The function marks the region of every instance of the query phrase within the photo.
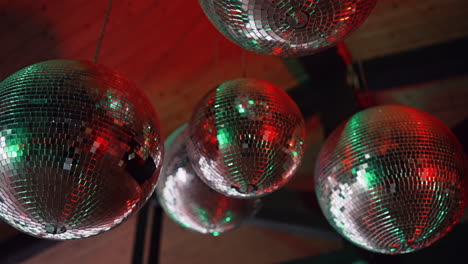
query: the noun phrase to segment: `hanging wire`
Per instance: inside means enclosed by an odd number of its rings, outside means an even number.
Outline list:
[[[95,52],[94,59],[94,63],[97,63],[103,39],[110,13],[112,6],[112,0],[109,0],[103,23],[100,34]]]

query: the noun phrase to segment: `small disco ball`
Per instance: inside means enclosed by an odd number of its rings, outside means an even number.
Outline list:
[[[92,236],[115,227],[140,208],[152,194],[159,174],[163,149],[158,118],[144,92],[122,75],[108,68],[88,62],[71,60],[53,60],[32,65],[13,74],[0,84],[0,216],[14,227],[30,235],[53,239],[74,239]]]
[[[209,19],[222,34],[235,43],[251,51],[262,54],[286,57],[311,55],[321,51],[343,40],[366,20],[378,1],[374,0],[275,0],[199,0],[202,8]]]
[[[294,101],[281,89],[268,82],[254,79],[238,79],[225,82],[209,92],[201,101],[197,107],[189,123],[189,139],[187,143],[188,151],[195,170],[205,183],[215,190],[226,195],[239,198],[250,198],[259,197],[270,193],[285,185],[292,177],[300,164],[304,152],[305,128],[303,117]]]
[[[370,108],[356,114],[333,132],[324,144],[318,158],[315,176],[316,192],[322,211],[332,226],[344,237],[360,247],[371,251],[388,254],[396,254],[412,252],[430,245],[445,235],[457,222],[463,213],[465,204],[464,181],[467,172],[465,155],[460,144],[448,127],[432,116],[422,111],[404,106],[390,105]]]
[[[173,133],[166,143],[165,162],[158,183],[156,190],[160,203],[167,214],[175,221],[184,227],[203,234],[211,234],[215,236],[238,227],[244,220],[254,215],[260,207],[260,199],[238,199],[229,197],[221,194],[211,189],[202,181],[193,169],[187,153],[186,142],[188,130],[186,124],[179,129]]]

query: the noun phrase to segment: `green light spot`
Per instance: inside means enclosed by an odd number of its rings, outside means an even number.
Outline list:
[[[217,139],[220,145],[224,145],[226,142],[224,135],[225,134],[220,133],[222,134],[218,134],[217,137]]]
[[[48,100],[46,99],[30,99],[30,103],[35,104],[47,104],[48,102]]]
[[[353,264],[367,264],[367,262],[363,260],[357,260],[353,262],[351,263]]]
[[[244,114],[246,110],[245,109],[242,104],[238,104],[237,106],[236,104],[236,107],[238,111],[240,114]]]
[[[19,146],[17,145],[13,145],[9,146],[6,148],[7,152],[15,152],[19,150]]]
[[[252,105],[256,103],[252,100],[248,100],[248,103]]]
[[[218,232],[213,232],[212,235],[216,237],[220,235],[220,233]]]
[[[377,181],[377,177],[374,173],[367,171],[365,171],[365,172],[358,176],[362,181],[363,184],[369,188],[372,187],[373,183]],[[356,171],[353,171],[353,173],[356,173]]]
[[[226,223],[230,222],[232,219],[231,217],[226,217],[225,220]]]
[[[112,102],[110,105],[111,108],[114,109],[120,108],[122,106],[117,102]]]

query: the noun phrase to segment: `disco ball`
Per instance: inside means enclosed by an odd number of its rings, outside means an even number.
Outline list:
[[[284,91],[268,82],[254,79],[238,79],[225,82],[209,92],[201,101],[195,111],[189,124],[189,139],[187,143],[188,150],[195,170],[204,181],[212,188],[226,195],[241,198],[248,198],[259,197],[272,192],[285,185],[292,177],[300,164],[304,150],[305,128],[302,116],[296,104]]]
[[[465,155],[460,144],[449,128],[432,116],[419,110],[403,106],[391,105],[370,108],[356,114],[333,132],[324,144],[318,158],[315,176],[317,197],[322,210],[331,225],[343,236],[355,244],[370,251],[389,254],[396,254],[412,252],[430,245],[446,234],[457,222],[463,213],[465,204],[464,181],[467,172]]]
[[[165,211],[171,218],[184,227],[205,234],[211,234],[215,236],[238,227],[245,219],[255,214],[260,205],[260,199],[238,199],[229,197],[221,194],[211,189],[201,180],[193,169],[187,152],[186,143],[188,129],[185,125],[173,133],[166,143],[167,150],[165,155],[165,161],[156,191],[160,202]]]
[[[199,0],[202,8],[207,16],[217,29],[229,39],[244,48],[257,53],[285,57],[311,55],[327,48],[343,40],[358,27],[362,24],[376,5],[376,0],[309,0],[305,1],[291,0]]]
[[[162,162],[163,147],[157,115],[143,91],[122,75],[108,68],[88,62],[71,60],[53,60],[32,65],[17,72],[0,83],[0,217],[16,228],[33,236],[55,239],[76,239],[95,235],[115,227],[140,208],[147,200],[154,190]]]

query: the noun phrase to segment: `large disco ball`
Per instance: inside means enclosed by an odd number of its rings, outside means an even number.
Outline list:
[[[272,192],[285,185],[292,177],[300,164],[304,150],[305,127],[303,118],[296,104],[284,91],[268,82],[254,79],[238,79],[225,82],[207,93],[197,106],[189,124],[189,132],[188,149],[194,168],[202,179],[212,188],[226,195],[241,198],[248,198],[259,197]]]
[[[0,83],[0,216],[7,222],[18,229],[34,236],[55,239],[76,239],[94,235],[116,226],[142,206],[153,192],[159,174],[163,149],[158,118],[156,113],[144,92],[122,75],[108,68],[88,62],[71,60],[53,60],[32,65],[17,72]]]
[[[381,253],[394,254],[412,252],[430,245],[446,234],[460,218],[465,207],[464,180],[467,172],[466,157],[458,140],[444,124],[425,112],[404,106],[389,105],[370,108],[356,114],[333,132],[324,144],[318,157],[315,177],[316,185],[316,193],[322,210],[331,225],[342,235],[355,244],[368,250]]]
[[[229,197],[221,194],[211,189],[202,181],[193,169],[187,152],[186,143],[188,130],[186,124],[173,133],[166,143],[165,161],[158,184],[157,189],[158,198],[165,211],[171,218],[184,227],[205,234],[211,234],[215,236],[238,227],[243,221],[256,213],[260,205],[260,199],[238,199]]]
[[[202,8],[207,16],[217,29],[229,39],[244,48],[257,53],[285,57],[311,55],[327,48],[343,40],[359,26],[363,23],[375,6],[377,0],[241,0],[199,0]]]

